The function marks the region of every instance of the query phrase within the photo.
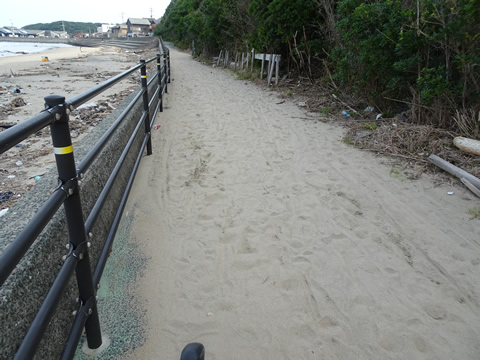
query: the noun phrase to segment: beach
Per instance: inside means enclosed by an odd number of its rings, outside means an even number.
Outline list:
[[[32,54],[7,57],[0,57],[0,127],[6,128],[27,119],[43,110],[45,96],[55,94],[64,96],[68,99],[138,64],[140,59],[151,54],[109,47],[85,47],[69,46],[47,50]],[[55,165],[49,130],[45,129],[31,136],[15,147],[0,156],[0,191],[14,193],[11,200],[0,204],[1,209],[8,208],[32,186],[43,175]],[[72,112],[70,119],[71,134],[74,145],[100,121],[115,108],[124,98],[140,85],[140,74],[133,74],[128,78],[120,82]],[[41,61],[47,57],[49,61]]]
[[[171,48],[172,79],[164,99],[164,109],[153,122],[161,127],[152,133],[153,155],[143,157],[119,228],[98,294],[102,333],[112,343],[97,359],[176,359],[187,342],[200,342],[206,345],[206,359],[297,359],[424,360],[477,359],[480,352],[480,218],[475,216],[480,202],[465,188],[423,173],[414,181],[401,163],[356,148],[344,142],[345,128],[298,105],[298,99],[279,97],[280,93],[238,77],[230,71],[197,62],[188,54]],[[0,61],[2,105],[22,97],[27,104],[5,115],[0,124],[14,124],[42,109],[44,96],[51,94],[74,95],[138,63],[143,55],[113,48],[65,49],[40,54],[21,56],[9,62]],[[2,190],[31,182],[54,165],[48,133],[30,138],[0,158]],[[84,118],[79,108],[70,115],[74,141],[98,121],[94,115],[106,113],[139,84],[139,76],[133,76],[122,87],[94,100]],[[41,62],[41,56],[49,56],[49,62]],[[77,351],[77,359],[88,358]]]

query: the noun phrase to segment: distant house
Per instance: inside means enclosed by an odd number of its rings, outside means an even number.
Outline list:
[[[127,37],[128,27],[127,25],[115,25],[110,28],[110,30],[112,33],[112,37],[116,38],[123,37]]]
[[[127,36],[145,36],[150,34],[151,32],[151,24],[149,20],[147,19],[129,18],[127,21]]]
[[[153,33],[157,24],[159,24],[160,20],[158,19],[151,18],[147,18],[147,19],[150,23],[150,28],[152,33]]]
[[[97,28],[97,33],[107,33],[111,27],[115,26],[114,25],[108,24],[101,24],[101,26]]]
[[[25,30],[29,33],[29,37],[33,37],[44,38],[45,36],[45,30]]]
[[[29,35],[29,33],[25,30],[19,29],[15,27],[9,27],[5,26],[7,27],[0,28],[1,30],[2,36],[15,37],[28,37]]]
[[[66,39],[70,37],[67,32],[63,31],[59,31],[45,30],[44,33],[45,37],[48,38],[53,38]]]
[[[0,27],[0,36],[5,37],[13,37],[14,35],[14,33],[6,28]]]

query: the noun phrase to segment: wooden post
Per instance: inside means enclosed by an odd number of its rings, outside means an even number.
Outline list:
[[[270,85],[271,79],[273,75],[274,63],[275,65],[274,58],[274,54],[270,54],[269,70],[268,73],[267,80],[267,84]]]
[[[260,78],[261,79],[263,79],[264,70],[264,66],[266,55],[264,52],[262,59],[261,69]]]
[[[241,65],[240,67],[243,71],[244,65],[245,55],[242,51]]]
[[[279,80],[279,66],[281,55],[277,55],[275,56],[276,68],[276,76],[275,85],[278,86]]]
[[[255,52],[253,47],[251,52],[252,54],[251,60],[252,58],[251,65],[251,70],[253,73],[253,68],[255,56]]]
[[[234,69],[236,72],[237,68],[237,59],[238,61],[239,54],[237,51],[235,55],[234,65]]]
[[[217,68],[219,66],[221,59],[223,50],[220,50],[220,52],[219,56],[217,60]]]

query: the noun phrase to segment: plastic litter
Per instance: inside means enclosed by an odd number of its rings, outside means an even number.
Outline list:
[[[18,160],[15,164],[19,167],[23,165],[23,162],[20,160]]]
[[[364,110],[364,112],[373,112],[374,108],[375,107],[369,106],[367,106]]]
[[[448,195],[453,195],[455,193],[453,192],[447,192]]]
[[[382,114],[378,114],[377,113],[376,120],[378,120],[384,115]]]
[[[342,114],[347,117],[351,117],[351,116],[345,109],[344,111],[343,109]]]
[[[21,90],[17,88],[16,90],[15,88],[13,92],[18,94],[21,93]]]
[[[156,124],[158,125],[153,125],[152,129],[155,130],[156,130],[160,129],[161,125],[160,125]]]
[[[5,192],[0,192],[0,203],[10,201],[13,195],[13,192],[9,191]]]
[[[7,207],[6,209],[0,210],[0,217],[1,217],[7,213],[9,209]]]

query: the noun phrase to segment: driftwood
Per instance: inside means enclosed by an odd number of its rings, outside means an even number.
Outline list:
[[[473,193],[478,197],[480,198],[480,189],[477,188],[467,180],[464,178],[461,179],[461,180],[464,185]]]
[[[466,153],[474,154],[480,156],[480,141],[463,137],[455,137],[453,141],[454,145],[462,151]]]
[[[434,164],[449,173],[455,176],[461,180],[464,179],[471,185],[476,188],[477,191],[480,192],[480,179],[463,170],[444,160],[437,156],[433,154],[429,156],[429,160]],[[477,193],[470,188],[466,183],[462,181],[469,189],[477,195]]]

